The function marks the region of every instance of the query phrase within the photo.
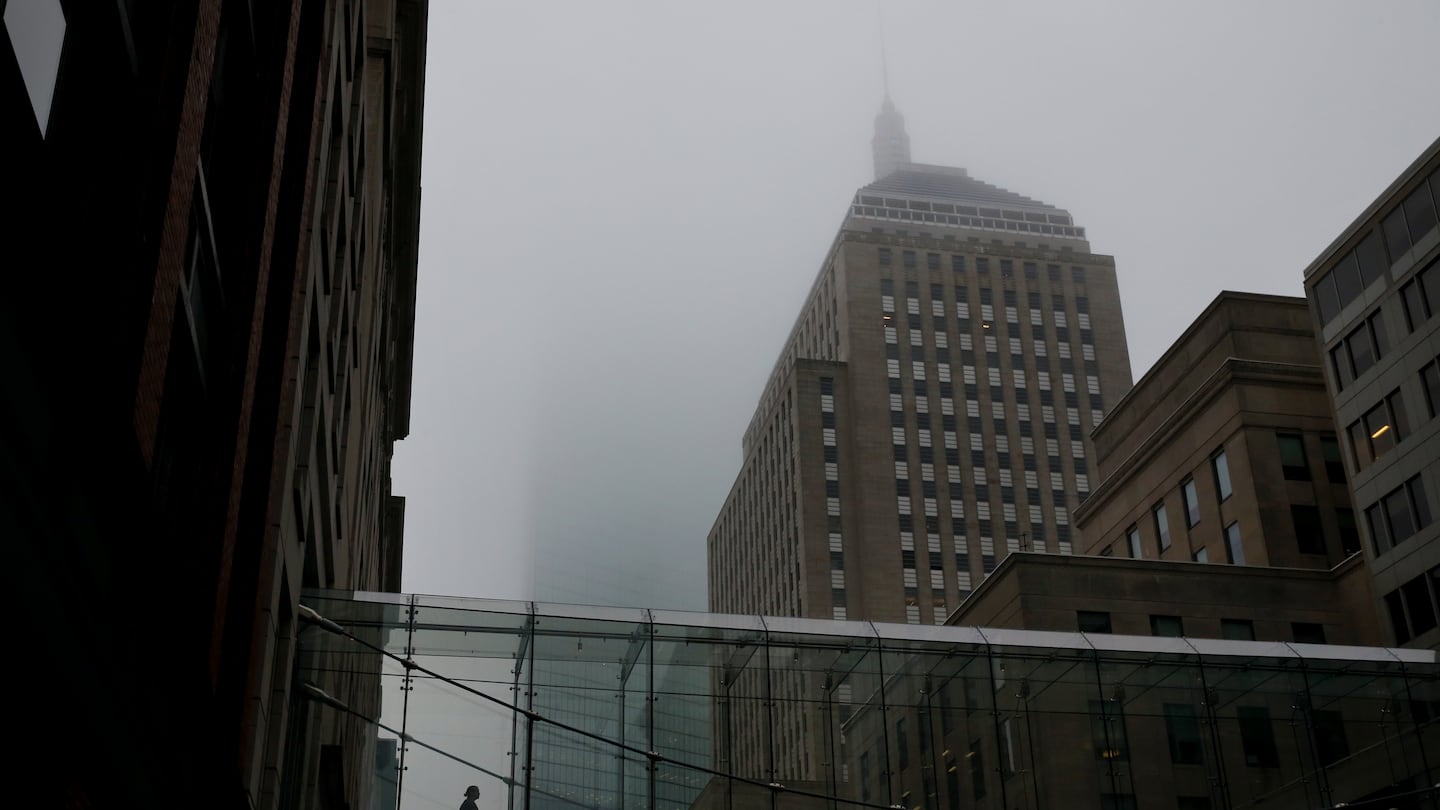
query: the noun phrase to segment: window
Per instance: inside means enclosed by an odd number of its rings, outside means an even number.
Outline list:
[[[1401,586],[1400,590],[1409,617],[1412,634],[1418,636],[1436,627],[1437,620],[1425,576],[1419,576]]]
[[[1363,415],[1361,419],[1348,428],[1358,470],[1363,470],[1372,462],[1394,447],[1408,431],[1403,403],[1398,388]]]
[[[1337,390],[1342,390],[1353,382],[1353,372],[1351,368],[1342,343],[1334,347],[1330,352],[1330,357],[1335,377]]]
[[[1418,274],[1401,288],[1401,297],[1407,328],[1411,333],[1421,326],[1433,314],[1426,295],[1425,280]]]
[[[1158,550],[1162,552],[1169,548],[1171,544],[1166,508],[1163,502],[1152,507],[1152,514],[1157,541]]]
[[[1212,468],[1216,483],[1218,497],[1222,502],[1230,497],[1232,492],[1228,463],[1225,451],[1222,449],[1211,458]]]
[[[892,262],[892,252],[890,248],[886,247],[882,247],[878,249],[878,258],[880,267],[890,266]]]
[[[1293,640],[1298,643],[1315,644],[1327,644],[1323,625],[1318,623],[1300,622],[1291,622]]]
[[[1133,525],[1127,529],[1126,534],[1130,555],[1133,558],[1138,559],[1143,557],[1143,553],[1140,534],[1137,526]]]
[[[1202,764],[1202,748],[1199,719],[1193,706],[1186,704],[1177,704],[1165,703],[1163,709],[1171,761],[1177,764]]]
[[[1440,414],[1440,358],[1426,365],[1421,371],[1422,388],[1425,393],[1427,415],[1432,418]]]
[[[1359,378],[1374,365],[1378,357],[1371,340],[1371,325],[1367,322],[1353,330],[1344,340],[1354,377]]]
[[[1283,476],[1286,480],[1309,481],[1311,477],[1306,456],[1302,437],[1297,435],[1277,434]]]
[[[1255,641],[1255,636],[1253,621],[1244,619],[1227,619],[1221,618],[1221,633],[1223,639],[1232,640]]]
[[[1238,522],[1233,522],[1226,526],[1224,531],[1225,535],[1227,555],[1230,564],[1239,565],[1245,565],[1245,559]]]
[[[1108,634],[1112,632],[1110,613],[1101,611],[1077,611],[1077,618],[1078,628],[1080,632]]]
[[[1415,637],[1435,628],[1437,624],[1437,615],[1426,580],[1433,575],[1427,574],[1413,579],[1385,596],[1384,601],[1390,616],[1397,644],[1405,644]]]
[[[1162,615],[1150,615],[1151,634],[1158,637],[1180,637],[1184,636],[1182,618],[1178,616]]]
[[[912,250],[904,250],[902,253],[903,264],[905,268],[910,268],[912,269],[916,267],[916,253]]]
[[[1318,507],[1308,505],[1298,505],[1292,504],[1290,509],[1298,550],[1305,554],[1325,554],[1326,550]]]
[[[1247,766],[1273,768],[1279,766],[1279,757],[1275,741],[1274,728],[1267,709],[1263,707],[1243,707],[1237,707],[1237,716],[1242,746]]]
[[[1201,548],[1194,550],[1192,554],[1192,560],[1201,563],[1208,563],[1208,553],[1206,547],[1201,547]]]
[[[1320,441],[1327,479],[1332,483],[1343,483],[1347,480],[1338,439],[1332,436],[1321,436]]]
[[[1200,514],[1199,503],[1196,488],[1193,479],[1186,479],[1181,486],[1181,493],[1187,521],[1187,527],[1194,527],[1200,521]]]
[[[1403,204],[1399,206],[1384,219],[1383,226],[1386,242],[1392,262],[1407,252],[1436,226],[1437,218],[1436,207],[1429,188],[1422,183],[1408,195]]]
[[[1375,555],[1379,556],[1431,523],[1431,513],[1421,477],[1416,475],[1402,485],[1383,496],[1380,501],[1366,510],[1367,521],[1371,531]]]

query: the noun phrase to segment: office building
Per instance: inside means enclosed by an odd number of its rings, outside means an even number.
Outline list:
[[[303,587],[399,589],[403,501],[390,493],[390,452],[408,432],[427,7],[423,0],[262,4],[226,0],[94,4],[34,0],[4,4],[0,91],[9,199],[6,294],[0,297],[0,350],[8,379],[0,391],[0,529],[13,553],[5,571],[15,607],[16,645],[42,669],[48,700],[18,700],[14,726],[26,729],[16,792],[67,807],[177,807],[200,801],[221,807],[372,806],[377,729],[318,711],[291,689],[297,665],[297,604]],[[379,704],[379,689],[354,655],[320,684],[359,706]]]
[[[1090,430],[1132,384],[1113,258],[1092,252],[1085,232],[1066,211],[976,180],[963,169],[911,163],[903,125],[889,101],[876,122],[875,166],[886,174],[857,192],[767,383],[744,437],[742,467],[708,538],[711,610],[939,624],[1008,553],[1022,548],[1070,553],[1074,543],[1071,514],[1095,478]]]
[[[1305,289],[1324,356],[1336,424],[1347,448],[1344,457],[1364,538],[1364,556],[1374,576],[1375,610],[1392,643],[1440,647],[1440,629],[1436,610],[1440,572],[1440,524],[1435,520],[1440,504],[1440,374],[1440,233],[1436,213],[1440,195],[1440,142],[1435,141],[1305,270]]]
[[[1278,567],[1329,569],[1359,550],[1360,542],[1315,335],[1304,298],[1222,291],[1092,432],[1099,482],[1074,517],[1087,554]]]

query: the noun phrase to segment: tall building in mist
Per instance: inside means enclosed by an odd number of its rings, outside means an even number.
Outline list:
[[[708,538],[709,608],[721,612],[939,624],[1011,550],[1072,551],[1071,513],[1090,489],[1094,469],[1089,431],[1132,384],[1113,257],[1092,252],[1084,231],[1067,211],[971,178],[965,169],[912,163],[902,118],[888,99],[876,121],[874,160],[878,178],[857,191],[744,433],[742,467]]]

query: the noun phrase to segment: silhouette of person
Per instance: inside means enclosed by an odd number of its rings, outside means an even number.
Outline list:
[[[479,797],[480,793],[478,786],[472,785],[466,789],[464,796],[465,800],[461,805],[459,810],[478,810],[475,800]]]

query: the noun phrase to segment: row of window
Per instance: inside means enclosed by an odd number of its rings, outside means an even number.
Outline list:
[[[1432,174],[1425,183],[1421,183],[1406,199],[1384,218],[1380,227],[1363,237],[1356,248],[1343,256],[1329,271],[1314,283],[1314,292],[1322,324],[1328,323],[1369,286],[1384,276],[1387,269],[1437,226],[1436,200],[1440,198],[1440,172]]]
[[[1343,390],[1376,365],[1391,349],[1383,304],[1331,348],[1330,360],[1337,390]],[[1411,279],[1402,287],[1400,296],[1407,332],[1412,333],[1440,307],[1440,258]]]
[[[918,269],[918,253],[909,249],[901,251],[901,263],[904,269]],[[968,261],[965,255],[951,255],[949,263],[953,273],[962,274],[966,272]],[[878,262],[881,267],[893,267],[893,249],[881,246],[878,250]],[[1021,262],[1023,276],[1029,280],[1039,280],[1039,265],[1034,262]],[[978,275],[989,275],[991,268],[990,257],[974,257],[974,268]],[[942,254],[929,251],[926,255],[926,268],[933,271],[942,269]],[[1010,259],[999,259],[998,269],[1002,277],[1009,278],[1014,277],[1014,261]],[[1084,283],[1086,279],[1086,268],[1078,265],[1071,265],[1069,275],[1073,283]],[[1058,283],[1062,278],[1062,266],[1050,263],[1045,269],[1048,280]]]
[[[1080,632],[1108,634],[1113,633],[1111,615],[1108,611],[1091,611],[1079,610],[1077,614],[1077,627]],[[1256,637],[1253,620],[1223,617],[1220,621],[1221,638],[1229,640],[1254,641]],[[1183,618],[1179,616],[1151,614],[1149,618],[1152,636],[1161,637],[1185,637]],[[1292,638],[1297,643],[1326,644],[1326,639],[1323,624],[1308,622],[1291,622]]]
[[[1286,480],[1311,481],[1312,477],[1302,437],[1294,434],[1276,434],[1283,476]],[[1302,553],[1325,554],[1318,510],[1314,506],[1292,506],[1292,519],[1295,523],[1297,542]],[[1209,458],[1218,501],[1223,502],[1234,494],[1227,455],[1223,448]],[[1187,477],[1179,487],[1186,529],[1193,529],[1199,522],[1202,515],[1194,477]],[[1168,511],[1163,501],[1152,506],[1150,517],[1155,538],[1156,556],[1161,556],[1171,545]],[[1320,437],[1328,479],[1333,483],[1343,483],[1346,479],[1338,442],[1334,437]],[[1223,533],[1228,561],[1233,564],[1244,564],[1244,555],[1238,523],[1232,522],[1224,527]],[[1355,532],[1353,512],[1346,508],[1338,511],[1343,545],[1348,553],[1358,549],[1358,536]],[[1125,530],[1125,544],[1132,559],[1145,556],[1139,524],[1133,524]],[[1193,561],[1208,562],[1208,555],[1202,546],[1194,552]]]

